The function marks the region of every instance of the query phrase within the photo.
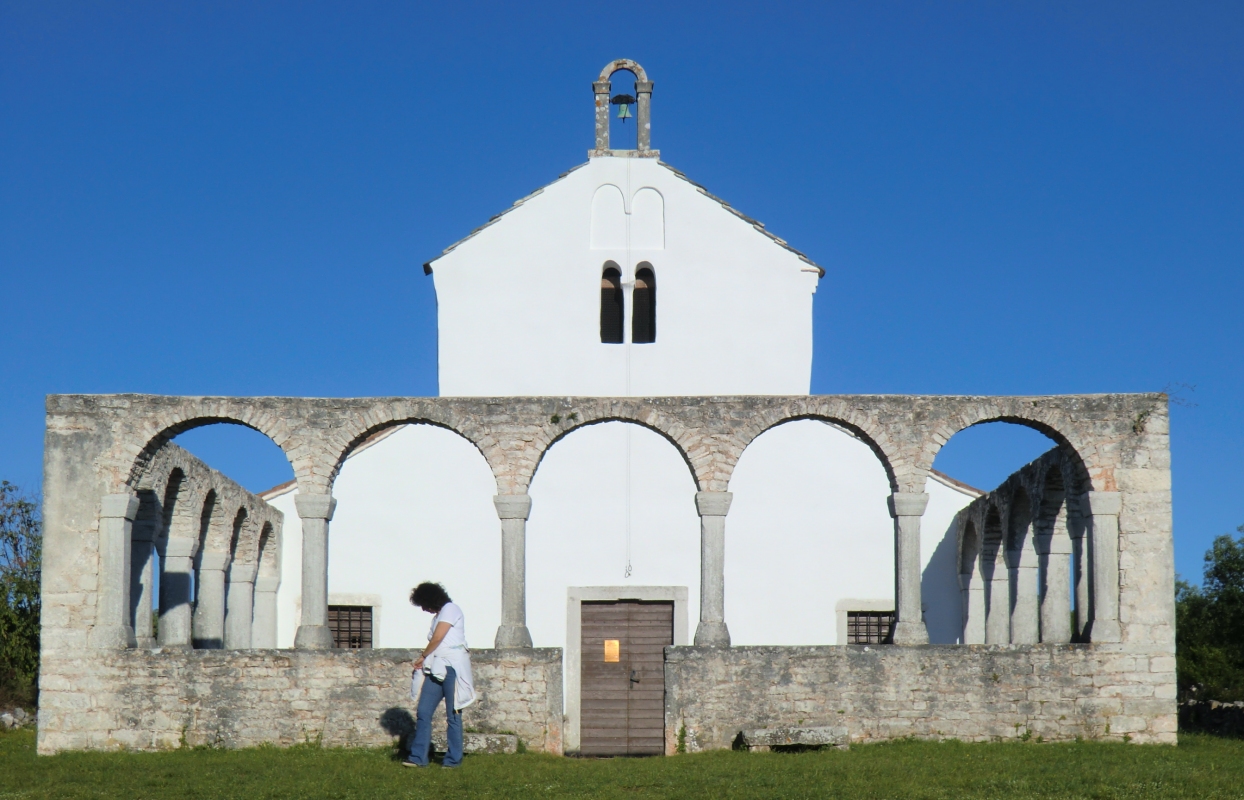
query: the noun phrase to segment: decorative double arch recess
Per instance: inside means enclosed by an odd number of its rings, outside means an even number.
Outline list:
[[[677,447],[698,488],[695,500],[702,521],[701,610],[695,644],[725,646],[730,642],[724,616],[723,553],[731,473],[747,446],[768,429],[794,420],[817,419],[840,425],[869,445],[883,464],[892,489],[888,510],[895,521],[897,645],[928,642],[921,614],[920,519],[928,500],[924,483],[937,452],[958,430],[996,420],[1031,426],[1054,439],[1064,460],[1065,491],[1094,498],[1086,528],[1089,538],[1106,529],[1114,530],[1114,544],[1094,547],[1094,598],[1114,597],[1114,602],[1094,602],[1093,641],[1118,641],[1118,513],[1131,484],[1165,486],[1169,479],[1166,396],[1159,394],[1017,397],[923,396],[773,396],[623,398],[390,398],[356,399],[122,396],[52,396],[48,400],[49,464],[68,456],[93,465],[96,480],[48,484],[49,506],[101,516],[100,592],[122,595],[129,589],[129,574],[105,575],[105,519],[116,519],[115,536],[129,536],[134,513],[118,514],[115,509],[129,507],[174,435],[215,421],[242,424],[265,434],[283,450],[294,470],[299,492],[295,500],[304,531],[302,613],[296,647],[331,648],[327,619],[327,535],[336,501],[331,496],[333,482],[347,456],[365,439],[396,424],[432,424],[455,432],[478,448],[496,479],[503,554],[502,621],[496,646],[531,646],[525,622],[525,522],[531,509],[527,489],[544,455],[557,440],[584,426],[616,420],[651,428]],[[95,626],[115,631],[94,636],[96,642],[122,646],[125,623],[120,610],[129,598],[101,599],[100,608],[117,609],[117,619],[96,619]]]

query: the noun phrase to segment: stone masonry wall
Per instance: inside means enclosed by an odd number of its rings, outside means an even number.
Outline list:
[[[416,651],[395,649],[307,651],[287,650],[130,650],[91,652],[87,658],[56,658],[54,664],[45,664],[39,711],[39,754],[81,749],[159,749],[201,745],[235,748],[270,743],[286,745],[319,740],[324,746],[384,746],[412,728],[414,702],[409,698],[411,666]],[[478,650],[471,652],[475,684],[483,699],[463,712],[464,726],[481,732],[515,732],[533,751],[562,752],[562,650],[544,649]]]
[[[666,753],[675,753],[679,728],[685,726],[688,751],[728,748],[740,731],[749,728],[847,726],[851,742],[907,737],[982,741],[1040,737],[1046,741],[1091,738],[1174,744],[1176,739],[1175,661],[1172,649],[1111,644],[1041,645],[836,646],[802,647],[667,648],[666,655]]]

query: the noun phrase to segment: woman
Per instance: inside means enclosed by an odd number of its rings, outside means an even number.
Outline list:
[[[434,615],[428,635],[429,643],[415,662],[412,678],[412,696],[415,696],[415,682],[422,677],[422,684],[418,692],[416,728],[404,766],[423,767],[428,765],[431,739],[431,721],[437,705],[444,699],[448,725],[447,735],[448,747],[442,766],[448,768],[459,767],[463,756],[463,734],[460,711],[475,702],[470,660],[465,637],[463,613],[439,583],[423,582],[413,589],[410,596],[411,603]]]

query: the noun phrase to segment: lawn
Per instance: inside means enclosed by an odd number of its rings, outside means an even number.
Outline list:
[[[19,798],[255,798],[547,798],[821,798],[1244,798],[1244,741],[1184,735],[1178,747],[1091,743],[1063,744],[973,744],[906,741],[856,747],[847,752],[829,751],[796,754],[721,752],[648,759],[579,760],[532,754],[468,757],[459,770],[402,768],[387,750],[320,749],[306,746],[289,749],[189,750],[158,753],[70,753],[44,758],[35,757],[33,731],[0,734],[0,800]]]

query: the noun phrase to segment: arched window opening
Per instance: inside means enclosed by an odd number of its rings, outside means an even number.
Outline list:
[[[632,342],[636,344],[654,343],[656,336],[656,283],[653,269],[648,262],[641,262],[637,270],[633,294]]]
[[[621,271],[614,262],[610,261],[605,263],[601,283],[600,318],[600,339],[602,343],[619,344],[624,342],[624,298],[621,279]]]
[[[638,105],[635,74],[629,70],[623,69],[614,72],[609,78],[611,95],[610,100],[610,149],[615,150],[638,150],[638,135],[639,125],[637,117]]]

